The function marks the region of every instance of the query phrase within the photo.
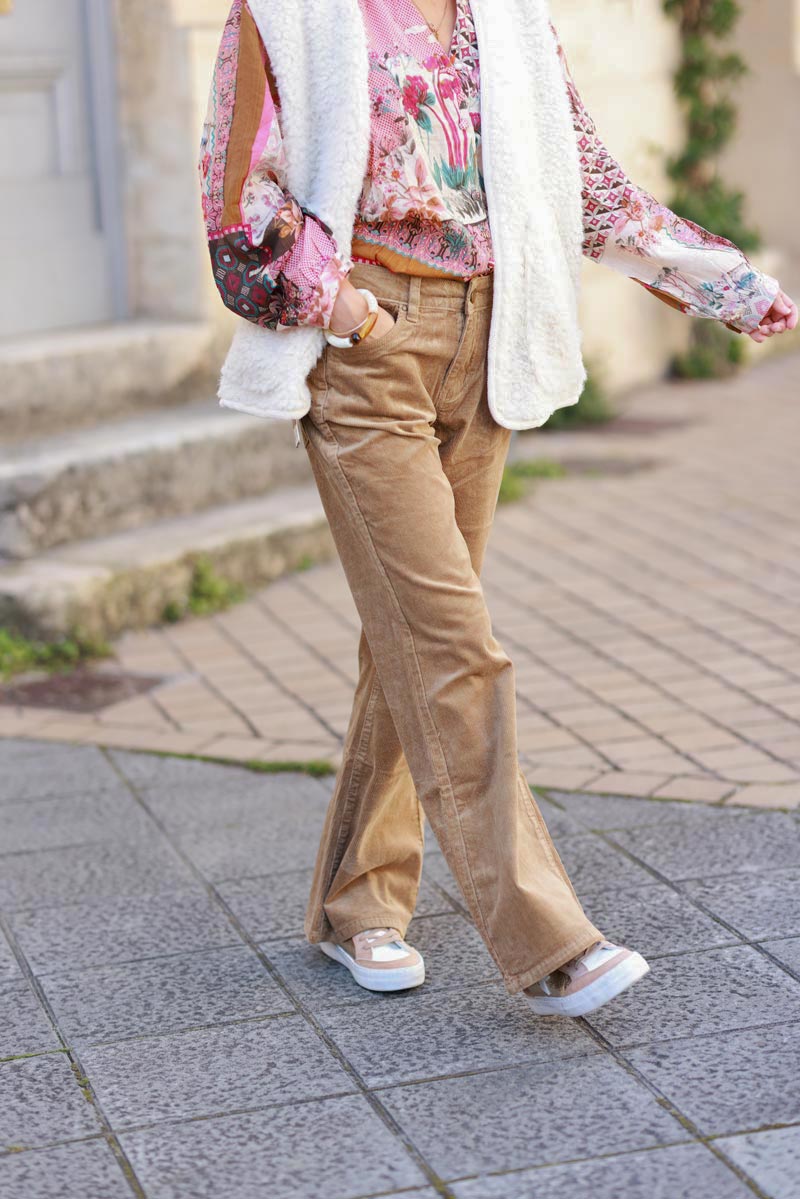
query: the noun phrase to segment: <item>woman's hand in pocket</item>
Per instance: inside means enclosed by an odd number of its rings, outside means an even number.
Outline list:
[[[395,324],[395,317],[384,308],[379,305],[377,320],[366,341],[378,340],[387,333],[391,331]]]

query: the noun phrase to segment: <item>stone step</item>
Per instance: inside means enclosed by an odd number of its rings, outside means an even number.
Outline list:
[[[108,535],[157,521],[264,494],[276,486],[307,481],[311,474],[304,448],[294,448],[292,424],[287,421],[271,421],[222,410],[213,397],[203,401],[4,447],[0,465],[0,556],[22,559],[70,542]]]
[[[0,340],[0,427],[3,444],[59,432],[183,402],[214,391],[221,353],[220,334],[212,325],[201,322],[182,322],[135,320]]]
[[[198,514],[153,523],[148,526],[109,537],[76,543],[25,561],[0,563],[0,625],[25,635],[53,639],[80,632],[92,637],[108,637],[125,630],[160,623],[167,604],[184,602],[191,588],[194,566],[199,556],[208,560],[219,575],[251,590],[311,561],[327,560],[335,552],[316,488],[313,484],[278,488],[265,497],[217,507]]]

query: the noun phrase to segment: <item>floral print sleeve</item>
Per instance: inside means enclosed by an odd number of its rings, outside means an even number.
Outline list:
[[[602,262],[643,285],[659,299],[689,315],[714,319],[740,333],[754,330],[771,307],[780,287],[776,279],[757,270],[734,244],[677,215],[631,181],[600,140],[597,130],[579,95],[555,30],[552,26],[570,98],[579,151],[583,181],[584,228],[583,255]]]
[[[341,282],[351,266],[341,255],[330,231],[321,219],[302,207],[286,188],[286,167],[279,120],[279,99],[263,43],[245,0],[234,0],[224,31],[213,76],[199,164],[203,193],[203,208],[215,281],[227,308],[261,326],[274,329],[305,324],[327,327]]]

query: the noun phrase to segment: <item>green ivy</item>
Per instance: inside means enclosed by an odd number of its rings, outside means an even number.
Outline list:
[[[742,5],[735,0],[662,0],[665,12],[679,24],[682,48],[681,57],[674,79],[675,90],[685,112],[686,143],[680,153],[667,159],[667,170],[675,188],[669,205],[679,215],[731,241],[746,253],[760,247],[759,233],[747,226],[743,217],[744,194],[727,186],[718,173],[718,157],[735,132],[737,112],[732,96],[736,84],[746,75],[748,68],[742,57],[725,46],[741,15]],[[709,333],[703,321],[693,322],[691,349],[674,363],[675,374],[694,377],[711,377],[728,372],[742,357],[740,347],[730,348],[741,336],[721,328]]]

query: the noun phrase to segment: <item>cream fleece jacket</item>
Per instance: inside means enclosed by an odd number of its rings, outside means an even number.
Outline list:
[[[495,263],[494,301],[488,355],[488,404],[494,419],[505,428],[520,429],[542,426],[554,410],[578,401],[585,379],[578,311],[583,230],[580,166],[572,119],[546,0],[471,0],[480,56],[483,171]],[[370,126],[366,35],[358,0],[248,0],[266,49],[281,98],[281,126],[287,154],[287,181],[292,194],[330,227],[343,254],[350,244],[369,151]],[[310,326],[268,329],[240,320],[222,371],[219,394],[222,406],[269,418],[298,419],[308,411],[311,399],[306,379],[325,345],[322,329]]]

